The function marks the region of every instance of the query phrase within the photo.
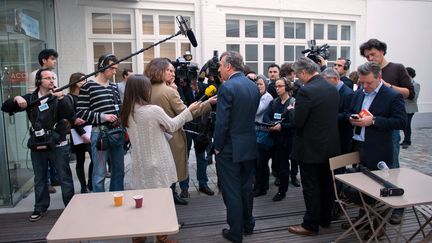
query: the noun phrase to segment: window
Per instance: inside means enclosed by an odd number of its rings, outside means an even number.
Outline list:
[[[118,58],[122,58],[127,56],[131,54],[132,52],[132,47],[130,42],[94,42],[93,45],[93,54],[94,58],[93,62],[94,66],[94,70],[98,70],[97,64],[100,56],[110,53],[115,53],[116,57]],[[115,80],[118,81],[122,80],[121,73],[123,69],[127,68],[132,69],[132,59],[127,59],[119,64],[118,66],[118,70],[115,76]]]
[[[342,46],[341,49],[341,53],[340,57],[347,58],[345,59],[350,59],[350,47],[348,46]]]
[[[151,48],[147,50],[143,53],[144,65],[144,69],[147,63],[148,64],[155,56],[155,49],[153,48]],[[153,42],[144,42],[143,44],[143,48],[147,48],[153,44]]]
[[[258,45],[256,44],[246,44],[245,47],[245,64],[249,66],[250,68],[256,72],[258,71]]]
[[[326,44],[330,45],[328,63],[331,64],[339,57],[344,57],[349,58],[353,49],[353,45],[351,38],[352,23],[344,21],[304,19],[296,18],[278,18],[247,16],[227,16],[226,21],[226,37],[230,38],[226,44],[226,50],[232,50],[241,52],[245,60],[245,64],[249,66],[256,72],[262,74],[266,74],[267,67],[273,63],[280,65],[285,62],[290,63],[295,62],[298,58],[306,56],[301,52],[310,47],[308,41],[312,39],[316,39],[316,45],[319,46]],[[283,30],[283,34],[278,32]]]
[[[240,37],[240,27],[239,20],[232,20],[228,19],[227,21],[226,19],[226,37]]]
[[[152,15],[145,13],[141,14],[142,18],[141,22],[143,31],[142,35],[143,47],[145,48],[162,39],[159,37],[162,35],[169,36],[175,34],[178,30],[175,17],[178,13],[169,14],[164,12],[163,14],[156,14]],[[143,69],[153,58],[160,57],[164,57],[174,61],[179,57],[184,55],[187,51],[192,52],[191,45],[187,38],[182,35],[162,43],[144,52],[142,57],[143,65]],[[182,15],[189,26],[193,26],[191,21],[191,17],[189,16]]]
[[[276,62],[275,53],[275,45],[264,45],[263,48],[263,53],[264,59],[263,66],[263,70],[267,70],[269,65],[270,65]]]
[[[273,21],[263,21],[263,37],[266,38],[275,38],[275,22]]]
[[[347,41],[351,40],[351,27],[348,25],[342,25],[341,28],[341,40],[349,40]]]
[[[238,44],[227,44],[226,48],[228,52],[229,51],[235,51],[240,52],[240,45]]]
[[[142,33],[145,35],[152,35],[154,34],[154,30],[153,17],[152,15],[142,15]]]
[[[299,58],[304,56],[305,55],[301,52],[304,50],[305,50],[305,46],[301,46],[285,45],[284,48],[284,62],[294,62]]]
[[[129,14],[124,14],[102,13],[92,13],[92,28],[93,34],[127,34],[127,35],[131,34],[131,18]]]
[[[324,24],[314,24],[314,39],[319,40],[325,39],[324,38]]]
[[[328,27],[327,38],[329,40],[337,40],[338,35],[337,30],[338,30],[338,26],[336,25],[330,25],[329,23]]]
[[[284,22],[284,38],[289,39],[305,39],[305,23],[286,22]]]
[[[245,37],[258,37],[258,23],[259,22],[255,21],[246,20],[245,23]]]
[[[162,35],[171,35],[175,34],[175,23],[174,16],[159,16],[159,34]]]
[[[100,56],[106,53],[113,53],[119,58],[123,58],[133,53],[142,48],[147,48],[151,46],[162,39],[174,34],[178,31],[175,16],[181,14],[189,24],[193,26],[191,17],[186,13],[180,13],[177,11],[163,11],[157,12],[153,10],[143,10],[139,11],[129,10],[119,10],[116,13],[113,8],[113,12],[90,11],[88,17],[93,22],[88,34],[91,46],[93,47],[93,64],[95,66]],[[166,57],[172,60],[184,55],[186,51],[193,51],[187,37],[180,35],[175,38],[147,50],[143,53],[127,60],[123,61],[119,66],[119,70],[116,76],[116,80],[121,80],[121,71],[125,68],[131,68],[136,73],[143,73],[145,67],[154,57]],[[135,28],[138,30],[136,34]]]

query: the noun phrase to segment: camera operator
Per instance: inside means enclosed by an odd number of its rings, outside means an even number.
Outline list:
[[[316,41],[314,40],[310,40],[309,42],[310,48],[303,51],[301,52],[304,54],[309,53],[306,57],[312,60],[319,65],[320,69],[321,72],[325,70],[327,67],[327,61],[325,61],[329,58],[330,54],[329,50],[330,46],[327,44],[325,44],[321,46],[316,45]]]
[[[205,152],[210,140],[208,131],[210,126],[210,110],[205,112],[200,117],[195,117],[193,121],[186,123],[184,127],[186,131],[187,147],[187,154],[189,159],[189,156],[193,141],[197,165],[197,171],[196,175],[199,185],[199,191],[210,196],[214,195],[214,191],[208,187],[207,167],[208,163],[205,157]],[[176,77],[175,81],[177,84],[177,89],[180,95],[181,100],[187,105],[199,100],[206,96],[205,91],[209,84],[198,82],[197,72],[198,68],[196,65],[189,62],[192,58],[191,55],[188,61],[184,58],[177,58],[176,62],[174,62],[174,66],[176,66]],[[189,198],[189,175],[187,178],[179,183],[181,189],[180,198]]]
[[[18,112],[26,110],[29,119],[32,125],[30,137],[27,145],[31,150],[31,157],[34,174],[34,182],[35,200],[34,211],[29,219],[32,222],[38,221],[44,214],[47,210],[50,204],[50,198],[46,181],[49,161],[56,170],[58,174],[62,192],[63,201],[66,206],[74,195],[74,189],[71,171],[69,165],[69,147],[66,139],[67,129],[67,120],[72,120],[74,116],[74,112],[72,104],[65,99],[62,91],[57,92],[53,92],[55,82],[56,82],[54,73],[47,68],[42,68],[35,74],[35,82],[36,90],[23,96],[16,96],[5,101],[3,105],[2,110],[6,112]],[[34,100],[48,94],[52,94],[49,98],[42,100],[35,105],[29,106]]]

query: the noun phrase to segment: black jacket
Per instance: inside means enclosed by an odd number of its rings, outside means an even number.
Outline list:
[[[29,119],[33,127],[37,122],[43,129],[51,131],[56,131],[60,137],[59,136],[59,141],[63,141],[66,140],[66,135],[68,131],[68,122],[71,121],[72,123],[75,113],[73,107],[73,105],[70,101],[70,99],[63,99],[59,100],[54,96],[49,97],[46,103],[48,105],[48,109],[42,111],[41,112],[39,108],[41,104],[40,102],[32,106],[29,105],[38,98],[38,93],[39,89],[36,89],[33,93],[29,93],[23,96],[22,97],[26,100],[28,105],[25,110]],[[24,111],[24,109],[21,109],[15,101],[14,103],[14,96],[5,101],[2,106],[2,110],[5,112],[14,113]]]

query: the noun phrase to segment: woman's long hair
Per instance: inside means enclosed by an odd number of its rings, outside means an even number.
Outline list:
[[[82,78],[86,74],[79,72],[77,72],[72,74],[71,75],[69,79],[69,84],[73,83],[76,83],[74,84],[69,87],[69,89],[70,93],[75,94],[79,93],[80,86],[79,88],[76,82],[77,81]]]
[[[125,127],[128,127],[128,121],[131,114],[133,117],[134,109],[135,105],[147,105],[151,103],[151,95],[152,87],[149,79],[144,75],[136,74],[132,74],[134,75],[129,76],[125,88],[124,101],[122,105],[122,108],[120,116],[121,120]]]

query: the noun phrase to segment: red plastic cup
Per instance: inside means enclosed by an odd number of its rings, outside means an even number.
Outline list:
[[[135,195],[136,196],[133,196],[134,201],[135,199],[135,207],[137,208],[141,208],[142,206],[143,200],[143,196],[141,195]]]

